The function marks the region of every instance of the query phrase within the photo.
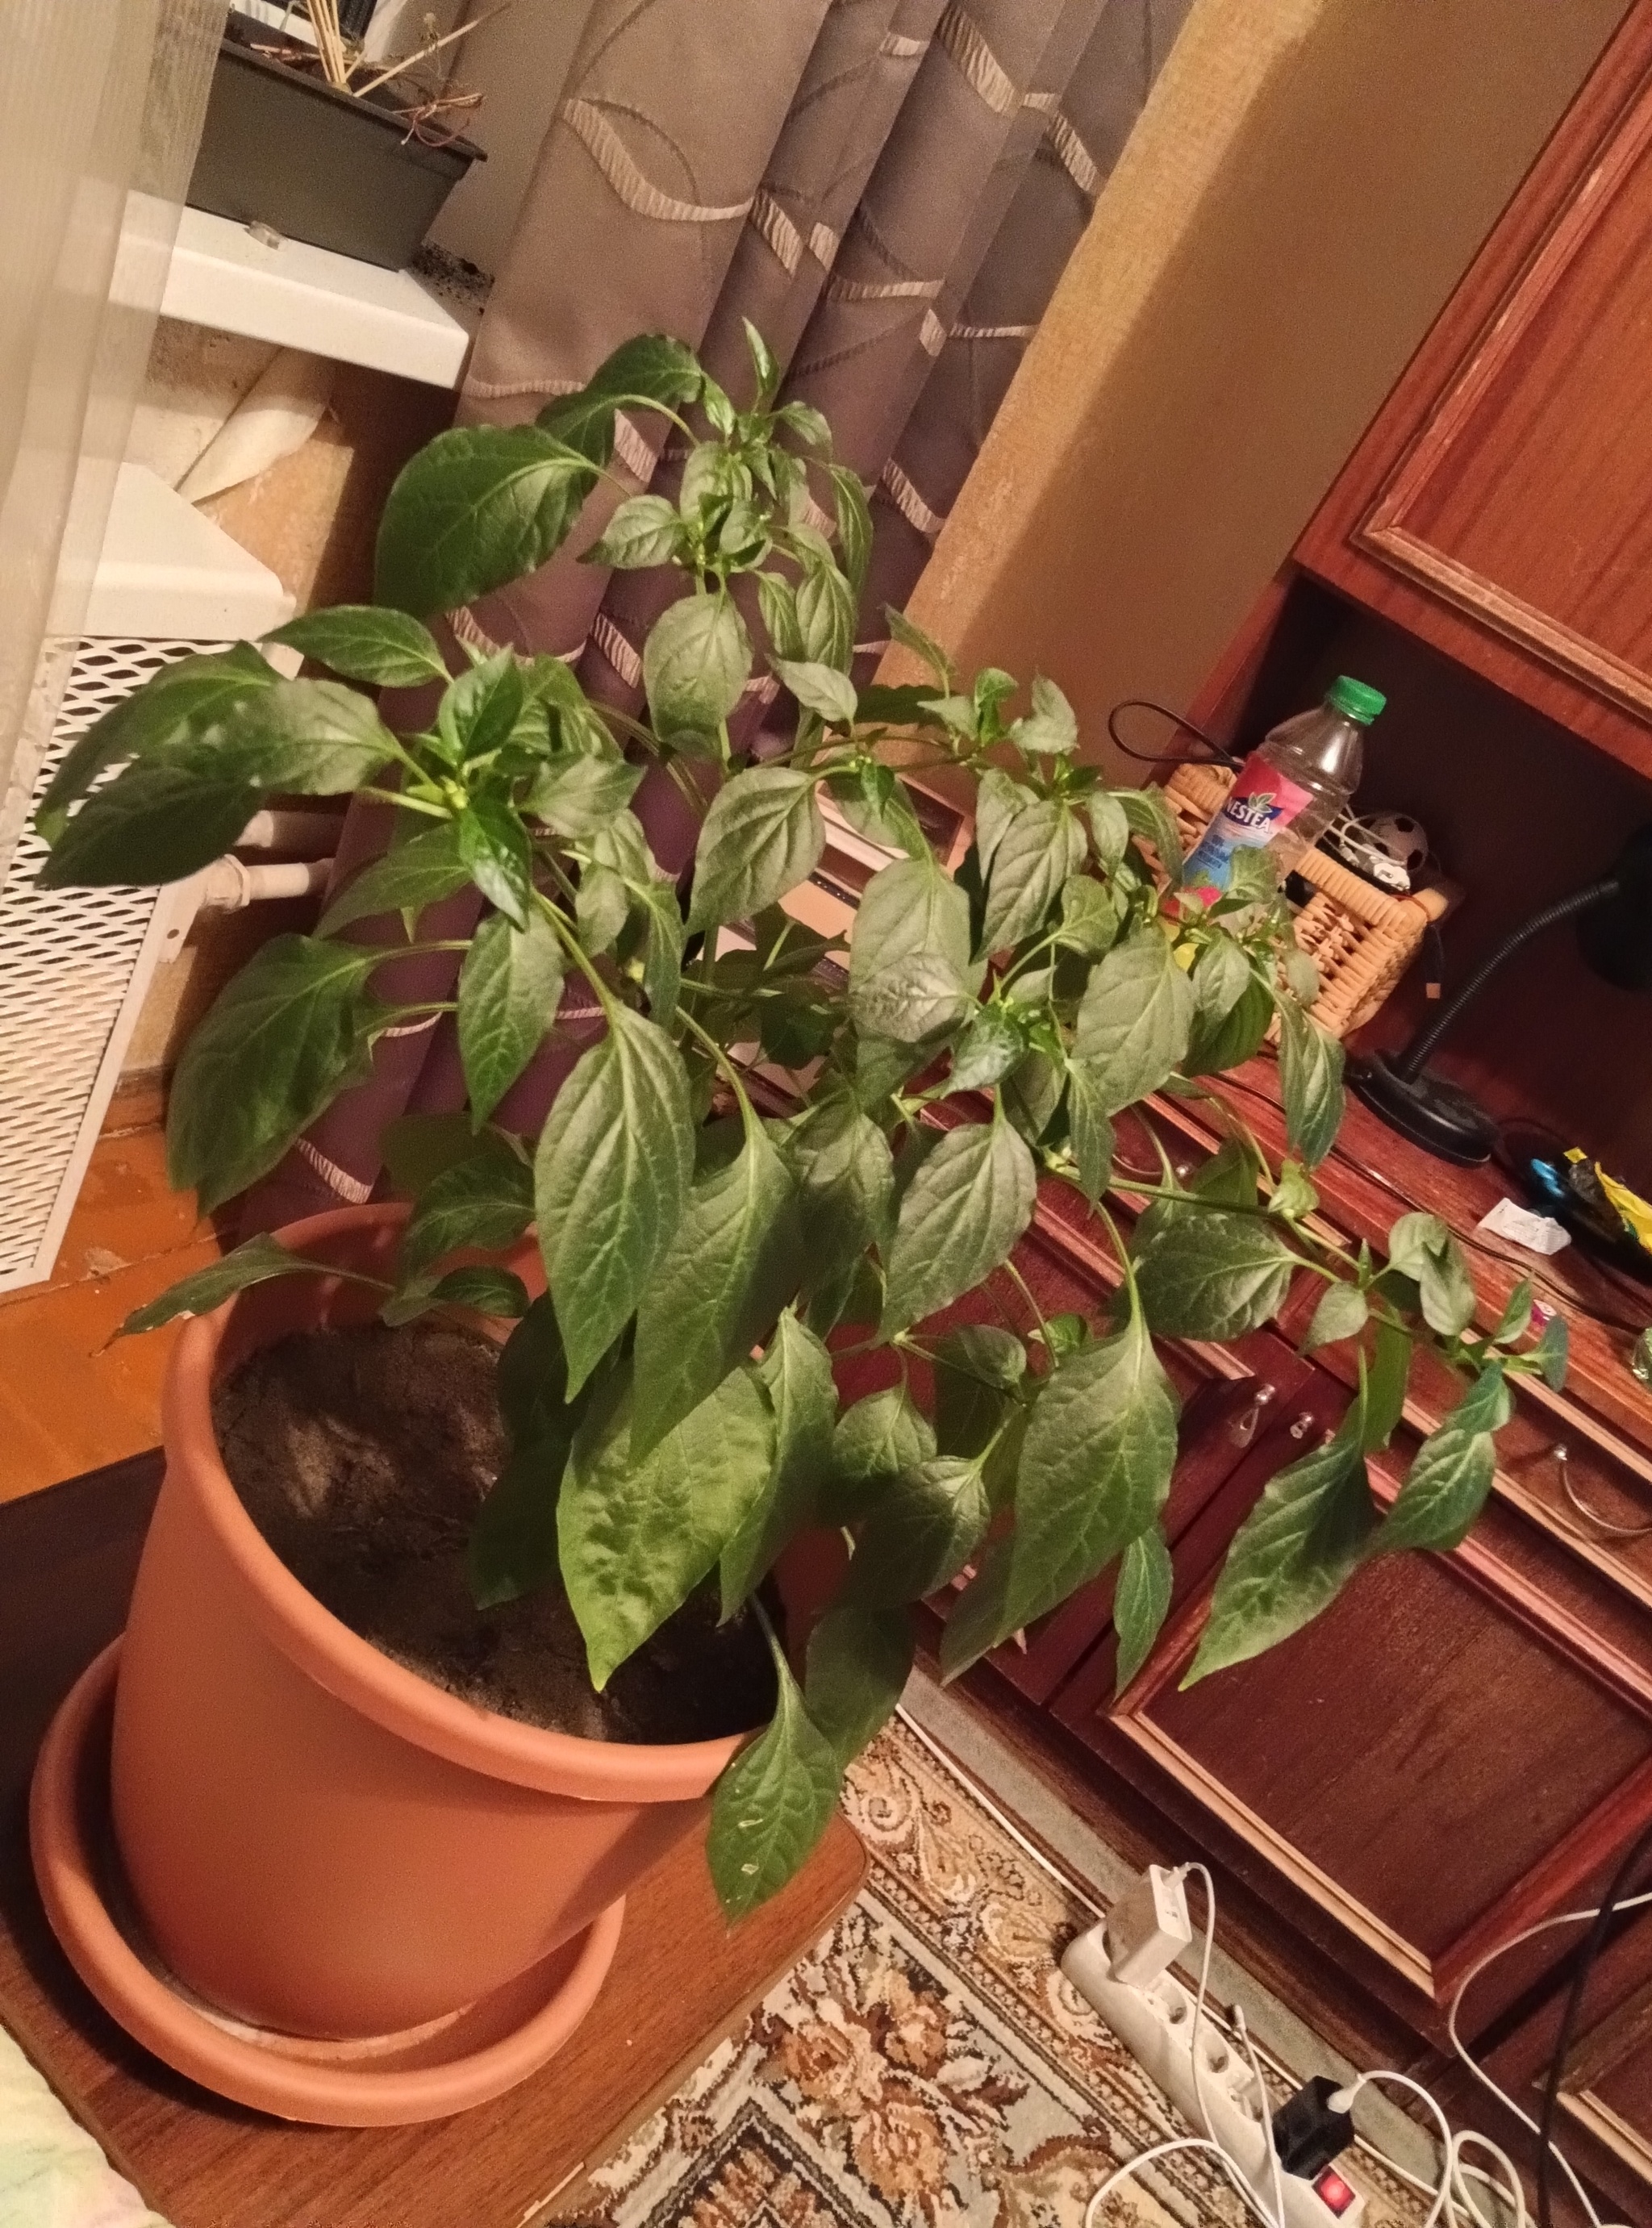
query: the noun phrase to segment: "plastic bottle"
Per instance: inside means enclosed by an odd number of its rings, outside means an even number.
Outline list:
[[[1231,884],[1234,853],[1242,848],[1265,848],[1272,855],[1281,880],[1352,798],[1361,778],[1364,731],[1386,706],[1383,694],[1348,675],[1335,679],[1322,705],[1275,726],[1245,761],[1231,791],[1186,862],[1188,895],[1206,905],[1214,904]]]

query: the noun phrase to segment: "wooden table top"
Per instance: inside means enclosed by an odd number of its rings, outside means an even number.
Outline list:
[[[82,1668],[120,1629],[160,1472],[160,1457],[148,1454],[0,1507],[0,2018],[116,2164],[176,2228],[519,2228],[626,2137],[832,1924],[860,1887],[867,1860],[856,1836],[840,1815],[810,1864],[779,1895],[735,1929],[724,1923],[698,1842],[687,1843],[632,1894],[613,1968],[594,2009],[557,2058],[508,2096],[452,2119],[401,2129],[346,2129],[290,2126],[210,2096],[153,2059],[107,2019],[72,1973],[45,1924],[29,1870],[23,1816],[32,1760],[51,1713]]]

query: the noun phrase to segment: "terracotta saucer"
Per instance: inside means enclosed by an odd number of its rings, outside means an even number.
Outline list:
[[[611,1962],[623,1923],[624,1899],[609,1905],[586,1930],[491,1994],[444,2019],[400,2033],[334,2043],[297,2038],[243,2024],[205,2005],[166,1969],[144,1937],[120,1879],[108,1815],[109,1751],[119,1640],[89,1665],[55,1714],[37,1760],[30,1793],[30,1841],[35,1875],[48,1919],[69,1961],[95,1997],[129,2033],[170,2066],[218,2094],[284,2119],[341,2126],[396,2125],[448,2116],[496,2097],[541,2066],[566,2042],[592,2005]]]

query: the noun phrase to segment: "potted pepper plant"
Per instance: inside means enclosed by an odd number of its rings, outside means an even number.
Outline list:
[[[1313,1177],[1341,1118],[1341,1050],[1311,1018],[1315,978],[1258,854],[1219,904],[1181,906],[1176,828],[1156,791],[1110,788],[1058,687],[990,669],[962,681],[937,643],[889,613],[921,682],[857,687],[849,668],[870,528],[865,493],[752,331],[753,399],[741,407],[671,338],[639,337],[528,426],[445,432],[395,482],[378,538],[376,604],[311,612],[273,636],[336,677],[282,679],[250,644],[170,666],[79,743],[40,808],[51,887],[172,880],[217,856],[267,794],[361,792],[394,809],[391,848],[335,891],[314,932],[266,943],[195,1029],[170,1091],[170,1177],[213,1210],[263,1176],[367,1063],[382,1033],[452,1011],[469,1115],[401,1122],[389,1149],[412,1204],[364,1207],[247,1241],[131,1318],[133,1330],[188,1314],[167,1395],[168,1476],[144,1561],[114,1705],[114,1826],[132,1892],[168,1963],[208,2000],[282,2031],[326,2037],[442,2018],[591,1924],[675,1836],[705,1825],[712,1878],[732,1918],[777,1891],[824,1830],[849,1763],[892,1712],[912,1661],[912,1606],[957,1579],[942,1659],[954,1674],[1117,1561],[1120,1683],[1151,1649],[1172,1586],[1160,1517],[1177,1452],[1177,1402],[1153,1338],[1236,1339],[1271,1319],[1296,1277],[1322,1284],[1308,1343],[1349,1342],[1359,1391],[1335,1436],[1277,1473],[1231,1545],[1192,1675],[1202,1678],[1284,1639],[1376,1556],[1460,1541],[1488,1494],[1511,1377],[1564,1370],[1563,1326],[1528,1343],[1529,1289],[1484,1333],[1461,1253],[1433,1217],[1402,1216],[1384,1262],[1342,1251],[1316,1224]],[[627,495],[589,554],[611,567],[670,567],[682,585],[645,643],[646,720],[594,704],[557,658],[442,648],[427,624],[543,565],[605,480],[619,412],[660,413],[691,444],[679,496]],[[931,1321],[1009,1264],[1042,1181],[1076,1188],[1117,1258],[1111,1314],[935,1331]],[[1128,1175],[1143,1209],[1127,1243],[1110,1208],[1115,1123],[1162,1091],[1200,1095],[1226,1142],[1197,1176]],[[822,798],[891,855],[865,887],[847,953],[784,909],[823,855]],[[1418,1345],[1459,1372],[1465,1390],[1383,1513],[1365,1463],[1395,1429]],[[459,1677],[385,1636],[372,1602],[443,1557]],[[895,734],[906,757],[974,784],[973,842],[949,876],[889,759]],[[1276,1028],[1290,1154],[1271,1162],[1220,1088]],[[595,1021],[535,1135],[495,1117],[545,1045],[564,1040],[570,990]],[[675,782],[701,818],[690,868],[664,872],[632,804],[644,775]],[[675,1734],[602,1713],[649,1661],[656,1696],[709,1681],[713,1702]],[[751,679],[767,671],[791,700],[788,739],[742,756],[729,725]],[[808,1540],[835,1551],[810,1624],[784,1629],[787,1560]],[[392,961],[446,951],[452,983],[411,1008],[375,988]],[[401,1414],[328,1433],[305,1370]],[[435,709],[416,733],[393,732],[369,692],[430,686]],[[866,1352],[887,1356],[892,1386],[841,1404],[834,1365]],[[467,1650],[516,1666],[510,1691],[470,1684]],[[373,1441],[376,1501],[343,1491]],[[544,1689],[522,1667],[541,1646],[560,1668]],[[347,1584],[326,1559],[328,1526],[346,1537]]]

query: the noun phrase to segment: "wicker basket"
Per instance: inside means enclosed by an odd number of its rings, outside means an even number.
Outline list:
[[[1316,848],[1297,862],[1295,871],[1313,887],[1314,895],[1296,916],[1297,938],[1318,967],[1322,988],[1312,1012],[1326,1029],[1340,1039],[1378,1012],[1413,959],[1430,923],[1444,918],[1452,902],[1451,893],[1430,887],[1404,897],[1388,896]],[[1188,765],[1179,768],[1165,784],[1165,793],[1188,849],[1199,841],[1233,784],[1234,775],[1220,766]]]

